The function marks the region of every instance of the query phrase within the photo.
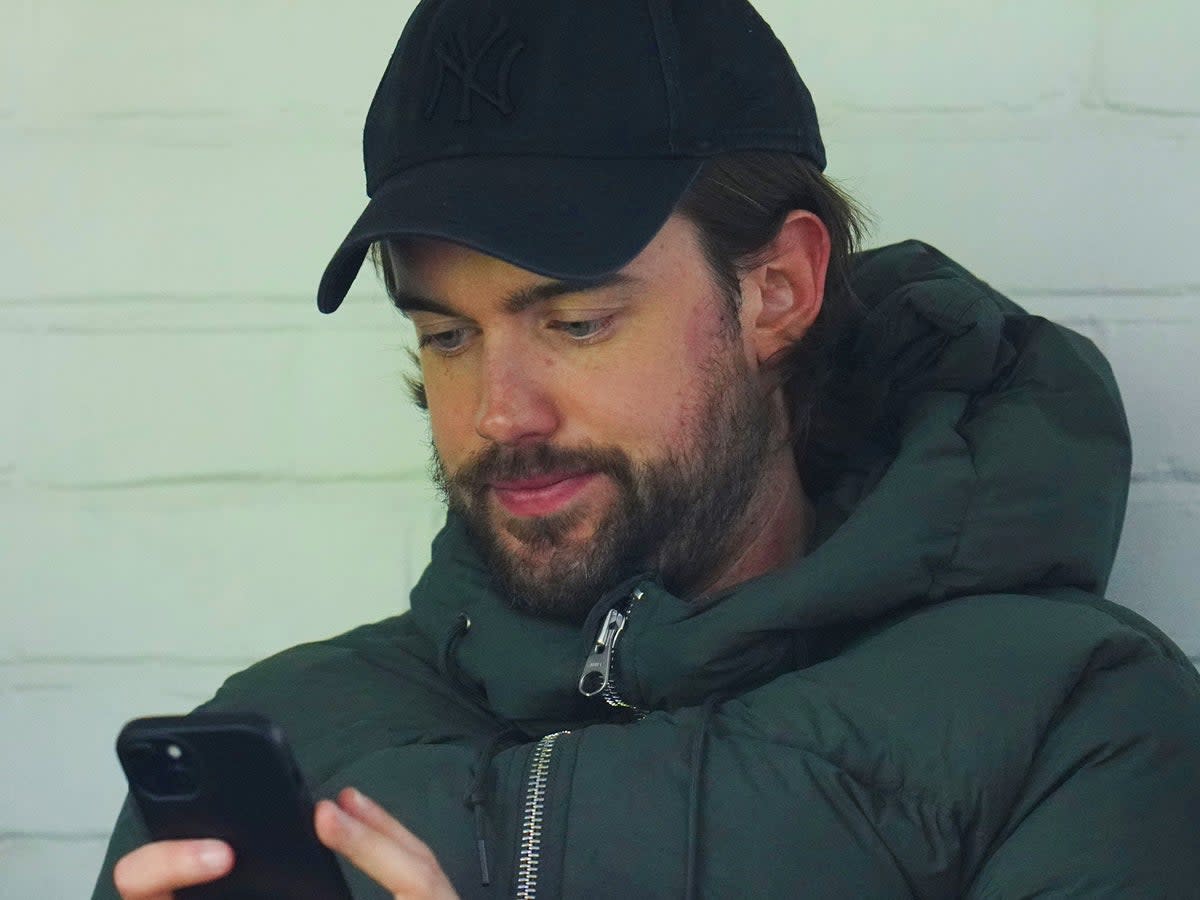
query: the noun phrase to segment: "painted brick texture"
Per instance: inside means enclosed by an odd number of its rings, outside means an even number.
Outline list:
[[[1096,101],[1126,111],[1188,116],[1200,115],[1200,58],[1195,51],[1197,33],[1194,8],[1184,0],[1159,0],[1145,5],[1107,0],[1101,4],[1099,31],[1101,44],[1096,67]]]
[[[0,730],[0,788],[0,898],[87,896],[122,789],[111,743],[121,722],[136,715],[184,710],[210,694],[227,673],[269,652],[403,610],[442,513],[427,480],[425,421],[404,396],[409,335],[367,274],[335,317],[315,313],[314,288],[327,258],[362,207],[360,122],[410,3],[329,4],[320,0],[222,0],[197,5],[134,0],[0,0],[0,201],[5,223],[0,264],[0,589],[7,627],[0,634]],[[919,236],[953,255],[1031,310],[1083,331],[1106,352],[1121,385],[1135,439],[1134,483],[1110,595],[1154,620],[1200,662],[1200,405],[1193,396],[1200,379],[1200,63],[1193,47],[1200,9],[1181,0],[1136,4],[1111,0],[941,0],[919,4],[761,0],[759,7],[791,51],[819,103],[833,174],[867,204],[877,220],[872,243]]]
[[[216,298],[177,303],[168,297],[133,302],[100,300],[47,301],[0,307],[0,371],[25,388],[0,397],[9,428],[6,453],[19,458],[22,481],[39,485],[80,486],[137,482],[195,474],[316,478],[389,477],[424,478],[427,454],[419,451],[426,432],[425,418],[408,400],[403,375],[414,370],[407,354],[413,341],[401,317],[382,301],[358,304],[332,319],[315,314],[311,295],[281,302]]]

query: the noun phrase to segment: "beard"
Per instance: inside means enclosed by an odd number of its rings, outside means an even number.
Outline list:
[[[545,443],[523,447],[491,444],[450,474],[434,451],[433,476],[450,510],[461,517],[504,599],[513,608],[543,617],[581,623],[605,592],[628,577],[649,571],[657,575],[667,589],[682,596],[705,584],[737,552],[748,534],[744,519],[762,479],[780,414],[759,387],[741,355],[739,342],[729,341],[728,354],[718,354],[705,372],[702,398],[687,430],[657,459],[635,462],[618,447],[591,444],[568,448]],[[593,472],[611,479],[618,496],[602,511],[585,502],[547,516],[498,519],[489,484],[495,481],[520,480],[550,473]],[[590,517],[597,519],[591,536],[583,542],[569,538]]]

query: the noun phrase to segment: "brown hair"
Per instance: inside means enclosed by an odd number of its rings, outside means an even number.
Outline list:
[[[791,210],[812,211],[825,225],[830,235],[831,250],[821,311],[805,335],[776,361],[787,404],[794,455],[805,474],[806,487],[811,491],[836,462],[831,456],[840,456],[871,419],[874,407],[869,388],[852,368],[848,352],[866,311],[850,285],[852,257],[866,231],[867,217],[862,208],[806,158],[785,152],[744,151],[715,157],[706,164],[675,209],[698,226],[702,250],[721,287],[734,303],[738,302],[740,277],[760,264]]]
[[[790,152],[742,151],[710,159],[674,209],[698,227],[703,253],[722,292],[736,308],[740,293],[740,277],[762,263],[764,253],[777,235],[788,213],[797,209],[809,210],[822,220],[830,234],[831,250],[821,311],[805,336],[776,362],[787,402],[791,436],[797,463],[818,479],[830,453],[840,453],[865,422],[867,399],[847,365],[848,347],[865,312],[850,284],[851,257],[865,231],[866,217],[861,207],[808,160]],[[397,286],[395,273],[381,241],[371,247],[371,258],[389,293],[394,296]],[[428,408],[423,384],[418,376],[406,377],[413,401],[422,409]]]

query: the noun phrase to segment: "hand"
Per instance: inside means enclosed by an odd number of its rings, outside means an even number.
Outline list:
[[[431,850],[383,809],[354,789],[348,788],[340,792],[336,803],[324,799],[317,804],[314,821],[318,836],[327,846],[343,855],[398,898],[430,898],[440,900],[458,897]],[[114,882],[122,900],[172,900],[172,891],[212,881],[231,872],[235,857],[229,845],[219,840],[154,841],[125,855],[114,868]]]
[[[457,895],[431,850],[376,803],[353,788],[347,788],[339,793],[336,802],[323,800],[318,803],[315,814],[315,825],[318,837],[329,847],[345,856],[360,869],[393,894],[395,898],[434,898],[438,900],[457,900]]]
[[[113,870],[115,886],[123,900],[171,900],[173,890],[205,883],[226,875],[233,867],[234,855],[229,845],[221,841],[204,839],[154,842],[138,848],[120,859]]]

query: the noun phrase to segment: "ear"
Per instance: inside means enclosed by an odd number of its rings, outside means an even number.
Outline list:
[[[742,278],[743,314],[743,332],[752,344],[752,351],[760,365],[769,365],[776,356],[801,339],[815,320],[822,306],[827,268],[830,254],[830,237],[825,224],[812,212],[797,210],[788,214],[777,236],[766,250],[763,263]]]

